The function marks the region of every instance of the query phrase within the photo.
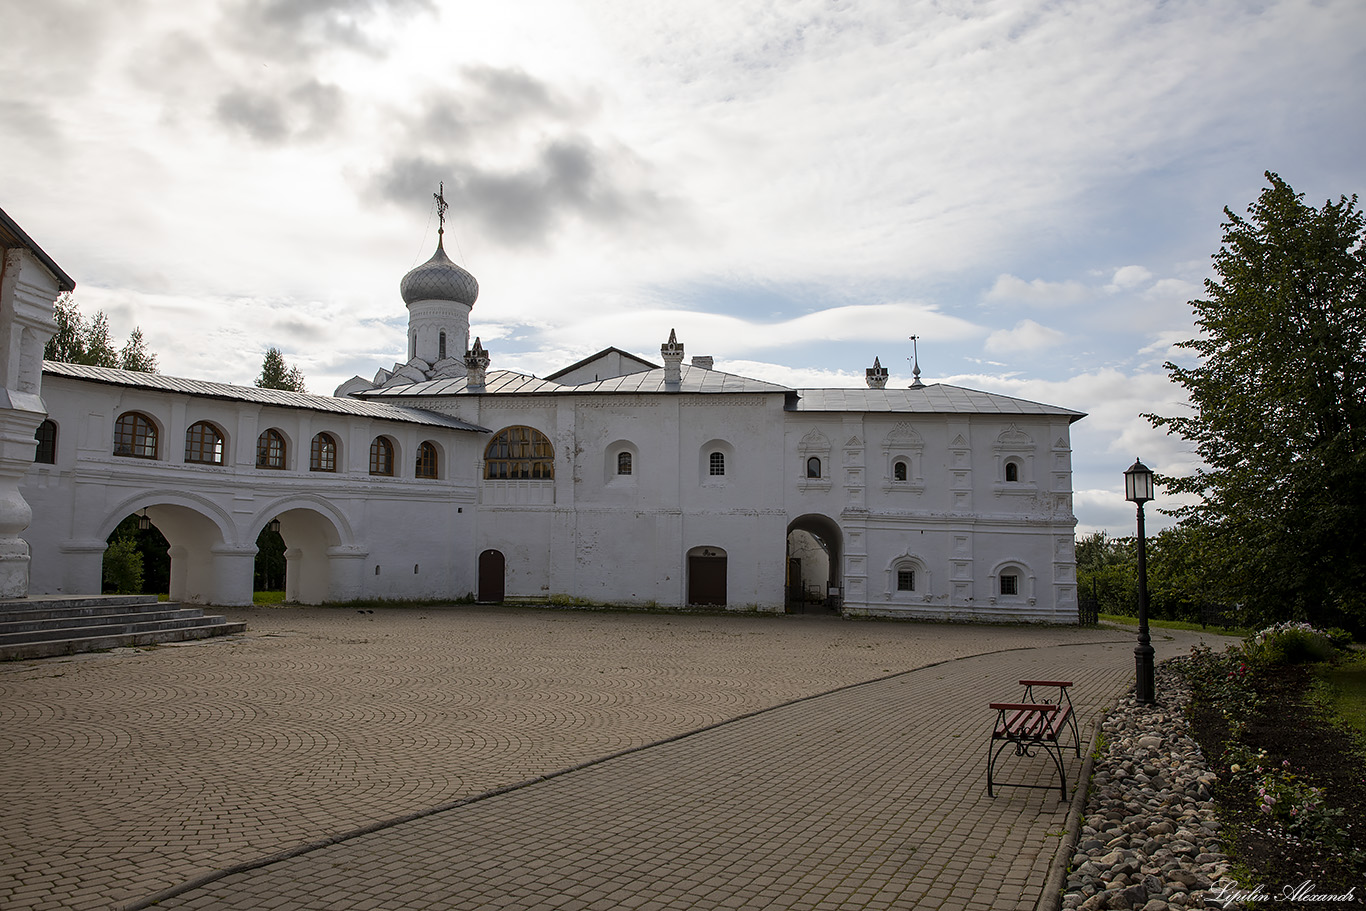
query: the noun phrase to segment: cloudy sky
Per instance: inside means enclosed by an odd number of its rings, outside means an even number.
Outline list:
[[[683,4],[633,0],[460,3],[443,0],[0,0],[0,203],[75,280],[83,311],[105,310],[120,340],[140,325],[164,373],[250,384],[268,345],[279,346],[320,394],[405,356],[406,317],[397,282],[435,249],[434,190],[446,182],[448,252],[481,281],[473,324],[499,367],[543,375],[610,344],[654,359],[672,327],[691,355],[713,354],[718,369],[800,386],[860,385],[875,356],[906,386],[914,334],[924,379],[1006,393],[1088,412],[1073,432],[1078,529],[1133,533],[1120,475],[1135,457],[1174,475],[1194,467],[1185,445],[1151,429],[1140,412],[1175,413],[1184,400],[1161,366],[1194,331],[1189,309],[1219,245],[1224,205],[1242,213],[1276,170],[1312,204],[1366,189],[1366,5],[1357,0],[732,0]]]

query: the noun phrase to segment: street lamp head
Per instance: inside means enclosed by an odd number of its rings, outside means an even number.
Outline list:
[[[1153,480],[1154,476],[1153,471],[1143,464],[1140,460],[1136,460],[1134,464],[1124,472],[1126,500],[1141,504],[1153,500],[1154,484]]]

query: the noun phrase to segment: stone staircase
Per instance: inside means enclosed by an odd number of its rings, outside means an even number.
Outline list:
[[[20,600],[0,601],[0,660],[44,658],[114,648],[202,638],[244,632],[246,623],[228,622],[223,616],[206,616],[201,609],[181,606],[176,603],[158,602],[154,595],[80,597],[38,596]]]

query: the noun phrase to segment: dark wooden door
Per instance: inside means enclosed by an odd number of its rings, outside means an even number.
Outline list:
[[[500,551],[490,549],[482,552],[479,557],[478,568],[478,589],[477,600],[482,603],[498,603],[504,601],[505,557]]]
[[[726,584],[727,558],[723,556],[689,556],[688,603],[700,605],[726,605]]]

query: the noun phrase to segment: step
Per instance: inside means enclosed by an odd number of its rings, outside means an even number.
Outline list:
[[[57,621],[37,629],[15,631],[0,629],[0,646],[41,641],[56,638],[66,639],[160,631],[204,625],[215,625],[226,621],[223,617],[206,617],[198,609],[182,612],[165,612],[169,616],[144,618],[137,615],[109,618],[96,618],[99,622],[83,625],[64,625]]]
[[[245,622],[228,622],[219,616],[214,623],[175,629],[78,638],[53,639],[39,642],[0,646],[0,660],[22,660],[63,656],[86,652],[190,640],[241,633],[246,630]]]
[[[157,595],[134,594],[132,595],[98,595],[80,596],[50,595],[32,596],[22,599],[10,599],[0,600],[0,613],[18,612],[23,613],[58,608],[64,609],[94,607],[124,607],[157,603]]]
[[[181,607],[178,603],[165,602],[145,605],[101,607],[55,608],[25,612],[0,612],[0,633],[68,626],[73,627],[164,619],[177,615],[190,616],[179,612],[193,611],[202,616],[202,609]]]

